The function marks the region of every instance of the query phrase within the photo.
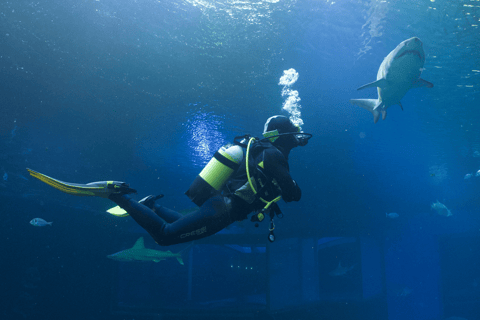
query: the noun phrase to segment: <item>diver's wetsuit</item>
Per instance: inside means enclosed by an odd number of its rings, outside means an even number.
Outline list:
[[[251,201],[236,191],[247,183],[245,158],[241,163],[239,168],[232,178],[228,182],[223,194],[216,195],[208,200],[195,212],[185,215],[159,205],[155,203],[155,211],[131,199],[129,195],[113,194],[109,197],[126,211],[140,226],[146,230],[159,245],[166,246],[200,239],[214,234],[236,221],[245,220],[249,213],[263,208],[265,204],[258,199]],[[299,201],[301,197],[301,190],[289,174],[288,157],[290,149],[277,148],[268,142],[252,147],[251,153],[255,165],[263,161],[263,173],[271,179],[275,179],[278,186],[275,191],[264,197],[269,201],[275,198],[280,193],[285,202]]]

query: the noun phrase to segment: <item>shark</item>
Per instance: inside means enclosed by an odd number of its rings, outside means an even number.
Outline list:
[[[135,243],[133,247],[113,254],[107,256],[107,258],[118,261],[130,262],[135,261],[150,261],[157,262],[171,258],[176,258],[178,262],[182,265],[184,265],[184,263],[181,256],[181,252],[177,253],[173,253],[170,251],[162,251],[151,249],[145,248],[144,243],[144,238],[140,237]]]
[[[417,37],[413,37],[402,42],[384,58],[377,73],[377,80],[359,87],[357,90],[376,87],[378,92],[378,99],[351,99],[350,103],[361,107],[371,112],[374,118],[374,124],[378,121],[381,114],[384,121],[387,114],[387,108],[393,105],[399,105],[403,111],[401,100],[410,89],[420,87],[432,88],[433,84],[421,78],[421,74],[424,69],[425,58],[425,54],[422,41]]]
[[[353,270],[356,265],[356,264],[353,265],[349,267],[344,267],[340,264],[342,263],[340,261],[337,267],[337,268],[328,273],[331,276],[342,276],[346,275],[349,271]]]

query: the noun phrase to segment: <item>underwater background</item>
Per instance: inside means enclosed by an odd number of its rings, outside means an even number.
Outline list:
[[[480,319],[480,26],[480,0],[255,0],[158,0],[53,0],[47,1],[5,0],[0,3],[0,143],[1,281],[0,318],[5,319],[396,319]],[[276,114],[289,115],[279,78],[293,67],[299,79],[288,88],[298,92],[303,131],[314,134],[307,147],[292,150],[289,169],[304,193],[299,203],[280,203],[285,218],[276,221],[276,243],[268,244],[266,221],[256,229],[248,219],[192,246],[159,247],[131,218],[114,217],[105,212],[113,204],[106,199],[73,197],[52,188],[28,176],[27,167],[64,181],[82,183],[104,180],[125,181],[138,191],[138,201],[146,195],[163,193],[162,205],[188,213],[194,206],[183,193],[219,147],[246,133],[260,137],[266,118]],[[349,103],[349,99],[377,98],[376,89],[355,90],[375,80],[382,59],[402,41],[415,36],[422,40],[426,56],[422,77],[435,87],[411,89],[402,100],[403,112],[398,105],[388,109],[388,118],[375,124],[371,113]],[[117,262],[105,256],[131,247],[142,236],[148,249],[186,253],[184,267],[174,259],[153,263]],[[449,208],[451,216],[438,215],[430,206],[437,201]],[[54,224],[35,228],[28,221],[38,217]]]

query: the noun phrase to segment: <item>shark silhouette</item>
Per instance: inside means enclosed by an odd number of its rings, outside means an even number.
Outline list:
[[[329,273],[330,276],[339,277],[337,276],[342,276],[346,275],[349,271],[353,270],[356,265],[356,264],[353,265],[349,267],[344,267],[340,264],[342,263],[340,261],[339,263],[336,269],[335,269],[330,272]]]
[[[377,80],[373,82],[360,87],[356,90],[361,90],[366,88],[377,87],[378,95],[378,99],[353,99],[349,101],[353,104],[357,105],[371,112],[374,117],[375,124],[378,120],[381,113],[383,121],[387,114],[386,109],[391,106],[398,104],[403,109],[400,101],[410,89],[418,87],[425,87],[432,88],[434,84],[420,78],[425,61],[425,55],[422,42],[417,37],[413,37],[402,42],[392,51],[386,56],[381,64],[377,74]]]
[[[107,256],[109,258],[118,261],[124,261],[128,262],[135,261],[150,261],[157,262],[171,258],[176,258],[178,262],[182,265],[184,265],[180,252],[178,253],[173,253],[170,251],[161,251],[150,249],[145,248],[144,243],[144,238],[140,237],[136,242],[132,248],[121,251]]]

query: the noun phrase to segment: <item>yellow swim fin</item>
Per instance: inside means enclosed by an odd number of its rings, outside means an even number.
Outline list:
[[[110,195],[114,193],[121,193],[123,194],[136,193],[136,190],[129,187],[127,183],[116,181],[104,181],[94,182],[86,184],[80,184],[64,182],[50,177],[43,174],[27,168],[31,176],[36,178],[45,183],[65,193],[66,193],[78,196],[94,196],[106,198]]]
[[[123,209],[117,205],[117,206],[111,208],[107,210],[107,212],[113,215],[120,217],[125,217],[130,215]]]
[[[139,201],[139,203],[143,204],[152,209],[153,209],[155,201],[163,197],[165,195],[161,194],[160,195],[154,196],[151,195],[144,198]],[[125,210],[118,206],[116,206],[107,210],[107,212],[113,215],[120,217],[125,217],[130,215],[125,211]]]

